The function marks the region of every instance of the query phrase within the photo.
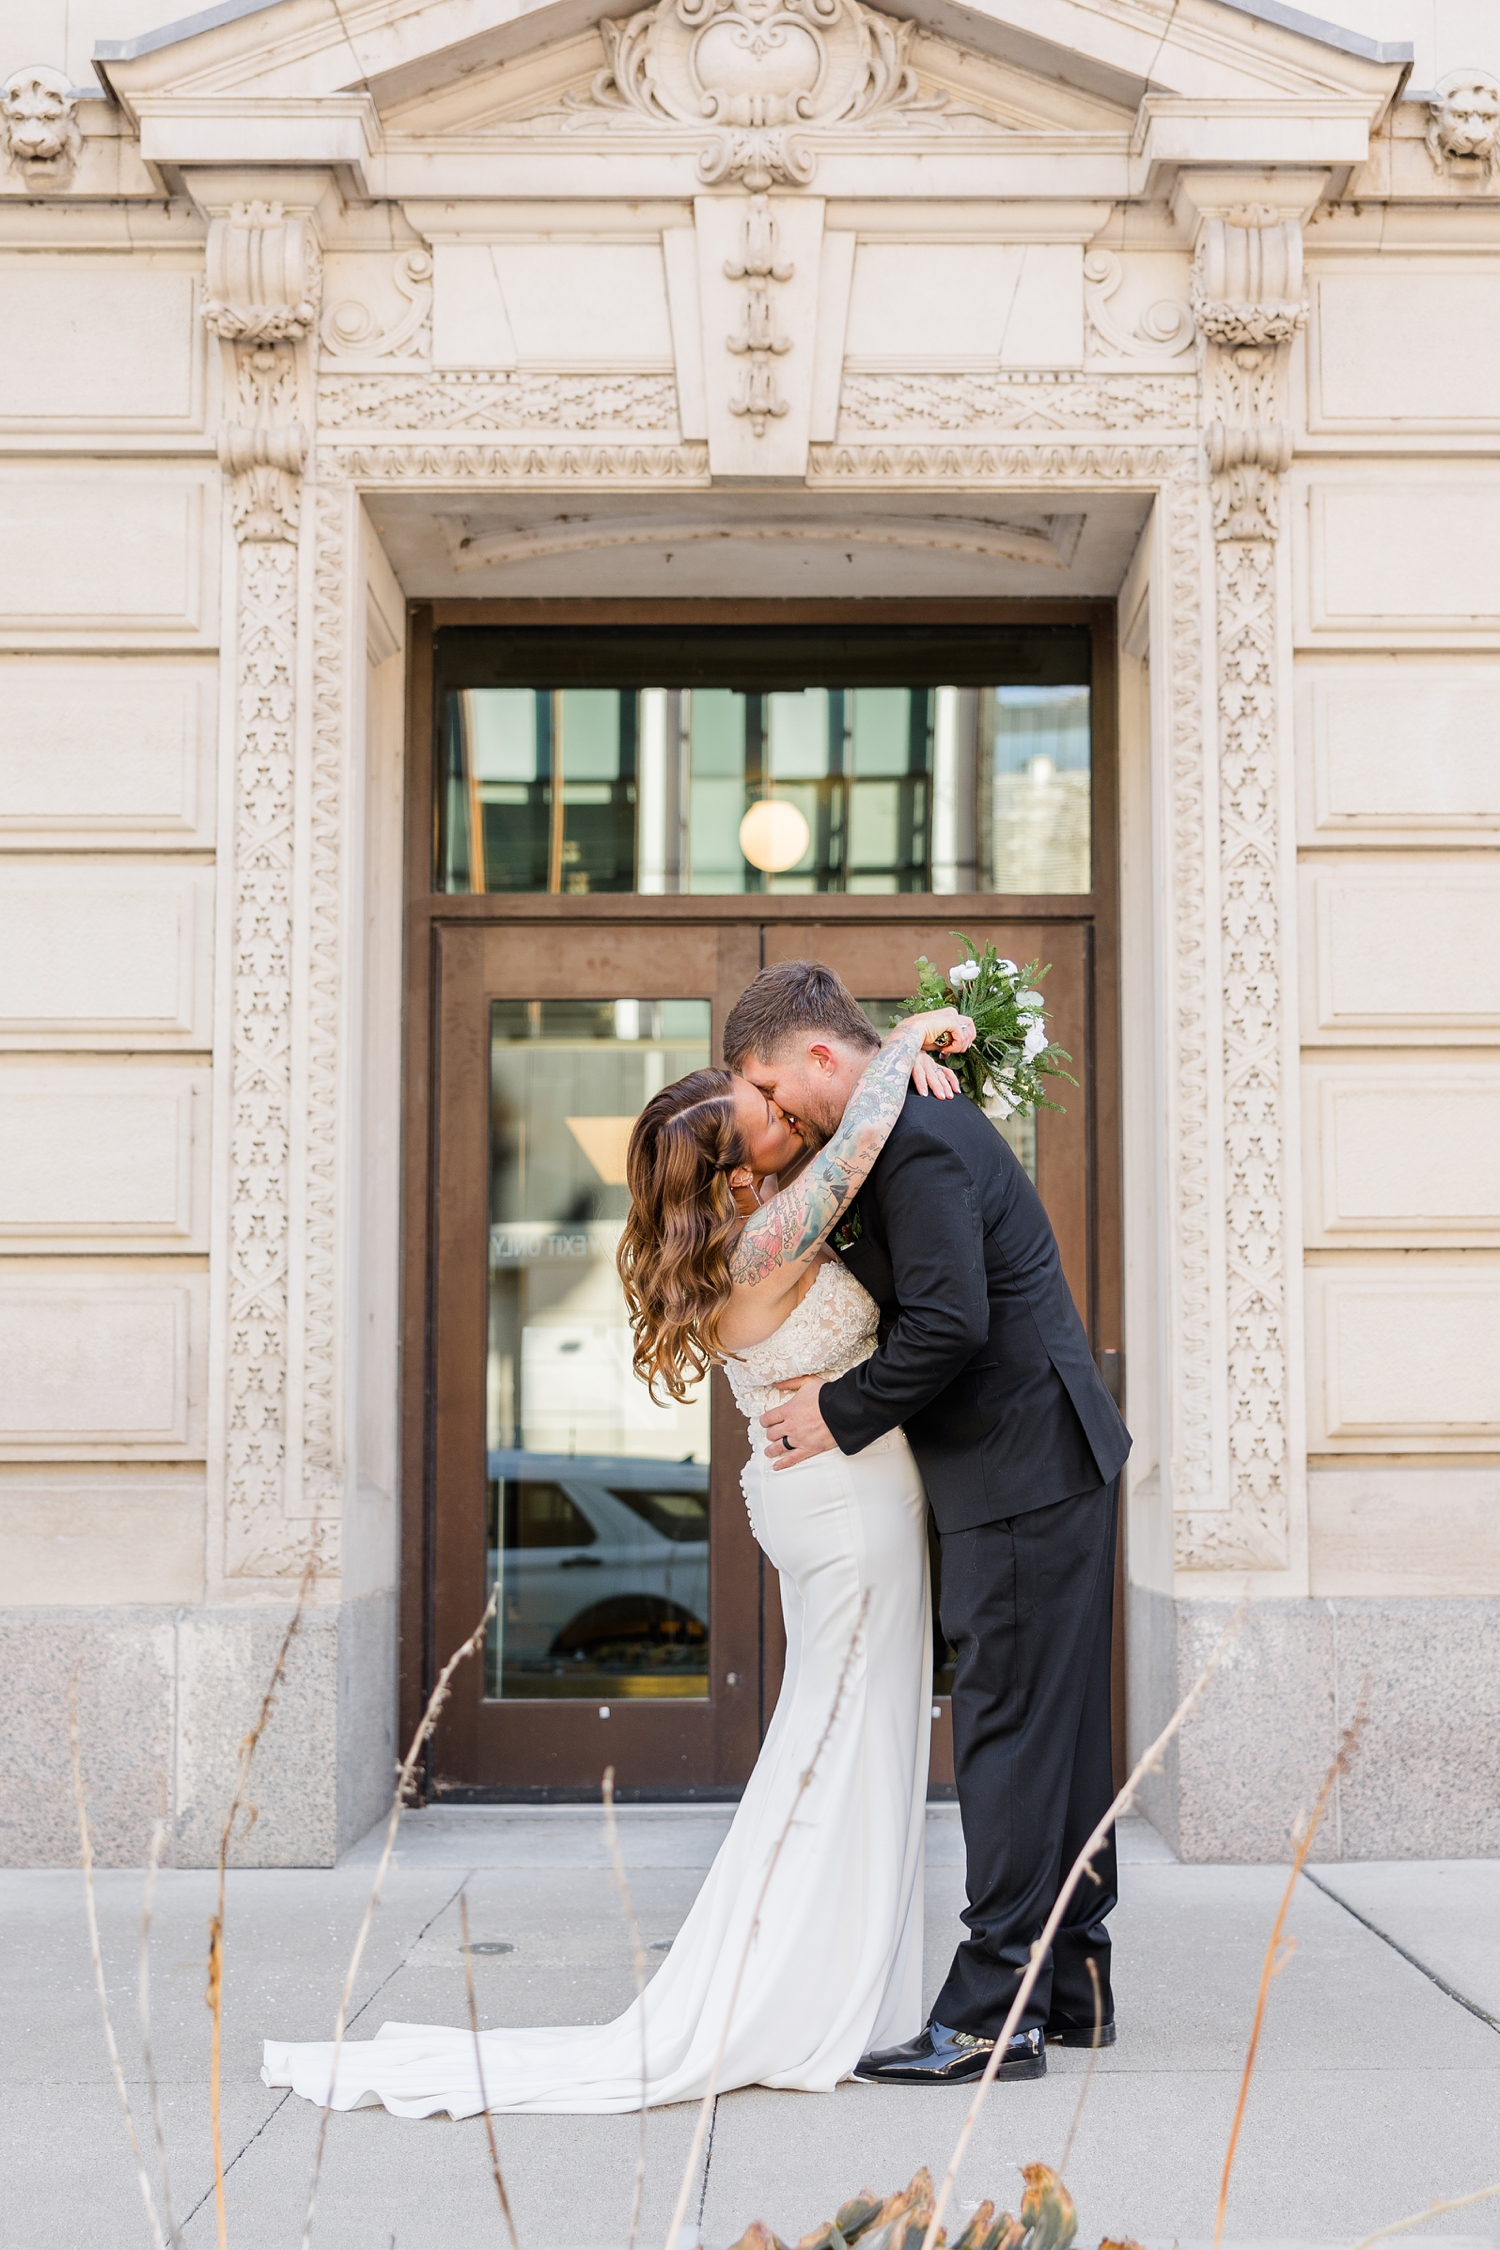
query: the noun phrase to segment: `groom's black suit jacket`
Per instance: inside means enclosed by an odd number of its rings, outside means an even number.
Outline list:
[[[858,1219],[835,1230],[834,1247],[881,1308],[880,1342],[873,1357],[822,1388],[819,1405],[841,1451],[853,1455],[898,1424],[906,1429],[940,1533],[963,1532],[1110,1484],[1129,1453],[1130,1437],[1096,1368],[1064,1275],[1050,1221],[1022,1165],[982,1112],[964,1096],[945,1101],[908,1092],[903,1109],[857,1200]]]

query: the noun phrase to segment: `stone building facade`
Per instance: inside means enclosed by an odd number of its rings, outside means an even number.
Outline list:
[[[65,1710],[75,1684],[101,1856],[136,1861],[164,1813],[179,1865],[212,1859],[230,1773],[310,1558],[316,1583],[257,1773],[251,1860],[326,1863],[380,1812],[398,1736],[398,1669],[418,1709],[446,1600],[423,1497],[444,1376],[429,1112],[439,1063],[428,878],[429,800],[406,776],[431,694],[431,632],[551,616],[746,618],[794,595],[808,618],[1090,614],[1109,646],[1094,680],[1098,1010],[1089,1193],[1118,1245],[1118,1286],[1096,1321],[1132,1422],[1123,1599],[1131,1742],[1150,1738],[1241,1596],[1250,1616],[1203,1713],[1153,1787],[1152,1816],[1187,1858],[1273,1858],[1362,1692],[1368,1732],[1322,1848],[1355,1857],[1500,1851],[1500,100],[1491,11],[1345,3],[1342,29],[1272,0],[669,0],[614,18],[587,0],[236,0],[153,26],[147,0],[93,6],[90,55],[66,52],[60,5],[6,10],[0,189],[0,1645],[5,1853],[19,1863],[74,1853]],[[743,981],[761,955],[643,858],[620,926],[669,981],[695,946]],[[566,884],[557,828],[531,946],[583,946],[573,990],[636,1006],[610,969],[611,901]],[[988,913],[970,850],[967,874],[919,881]]]

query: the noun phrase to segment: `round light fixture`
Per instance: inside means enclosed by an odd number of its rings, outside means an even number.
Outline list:
[[[746,813],[739,827],[739,844],[745,859],[754,867],[769,874],[781,873],[793,868],[806,852],[810,841],[809,826],[801,811],[789,801],[770,798],[754,803]]]

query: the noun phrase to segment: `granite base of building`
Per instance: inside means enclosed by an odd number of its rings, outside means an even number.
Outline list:
[[[1357,1756],[1336,1790],[1312,1853],[1318,1859],[1462,1858],[1500,1854],[1500,1601],[1492,1599],[1314,1599],[1254,1602],[1199,1708],[1147,1786],[1142,1809],[1183,1860],[1261,1863],[1288,1857],[1293,1825],[1315,1796],[1343,1732],[1362,1703],[1365,1716]],[[1127,1637],[1131,1755],[1139,1755],[1200,1671],[1234,1606],[1229,1603],[1129,1589]]]
[[[0,1609],[0,1708],[5,1714],[0,1760],[0,1865],[77,1865],[79,1841],[69,1747],[69,1703],[75,1677],[82,1766],[95,1858],[102,1865],[137,1865],[147,1859],[154,1820],[169,1820],[168,1859],[180,1868],[215,1864],[242,1743],[257,1715],[291,1611],[290,1604],[190,1609],[161,1607]],[[327,1866],[377,1819],[389,1802],[395,1754],[396,1619],[394,1595],[382,1593],[306,1612],[254,1762],[248,1794],[257,1816],[233,1844],[232,1864],[243,1866]]]

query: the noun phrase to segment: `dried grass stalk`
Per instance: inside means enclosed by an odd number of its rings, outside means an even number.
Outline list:
[[[346,2030],[350,1998],[396,1840],[400,1818],[420,1755],[449,1696],[451,1679],[461,1663],[479,1646],[496,1608],[499,1591],[497,1583],[474,1630],[452,1654],[441,1671],[398,1773],[381,1856],[342,1987],[336,2022],[328,2096],[322,2110],[300,2250],[308,2250],[340,2055]]]
[[[241,1742],[235,1786],[221,1835],[217,1863],[217,1894],[215,1915],[211,1919],[206,1998],[212,2017],[210,2081],[210,2100],[217,2230],[219,2250],[228,2250],[221,2129],[221,2068],[223,1944],[227,1860],[237,1819],[242,1809],[250,1813],[244,1832],[247,1836],[259,1814],[256,1807],[247,1803],[245,1794],[254,1757],[272,1712],[293,1642],[299,1630],[316,1574],[316,1548],[309,1549],[291,1618],[284,1633],[255,1724]]]
[[[156,1880],[167,1831],[167,1821],[158,1818],[153,1827],[143,1899],[138,1969],[138,2006],[144,2066],[161,2179],[162,2200],[167,2238],[172,2250],[180,2250],[180,2235],[175,2221],[170,2193],[169,2170],[159,2086],[155,2070],[150,2017],[150,1935]]]
[[[80,1738],[77,1709],[79,1670],[75,1668],[69,1690],[69,1735],[92,1963],[111,2073],[124,2118],[139,2187],[155,2250],[164,2250],[163,2236],[150,2183],[145,2169],[112,2024],[99,1939],[93,1875],[93,1857],[81,1768]]]
[[[1060,2176],[1066,2171],[1102,2044],[1102,1991],[1095,1961],[1090,1956],[1086,1964],[1093,1992],[1094,2020],[1090,2056],[1061,2158],[1056,2169]]]
[[[1500,2194],[1500,2182],[1455,2199],[1435,2201],[1420,2213],[1389,2225],[1362,2239],[1353,2250],[1370,2250],[1373,2245],[1425,2223],[1429,2218],[1466,2207]]]
[[[513,2250],[519,2250],[518,2238],[502,2175],[492,2117],[487,2099],[472,1961],[466,1887],[459,1894],[460,1922],[468,2009],[474,2047],[476,2071],[492,2172],[502,2216]]]
[[[1092,1873],[1092,1859],[1116,1821],[1130,1809],[1143,1779],[1158,1767],[1166,1748],[1195,1708],[1242,1623],[1248,1604],[1241,1603],[1221,1634],[1203,1670],[1156,1739],[1142,1755],[1124,1785],[1085,1842],[1062,1885],[1042,1931],[1031,1950],[1031,1958],[972,2099],[937,2197],[920,2250],[936,2250],[942,2219],[961,2162],[1010,2039],[1029,1998],[1067,1906],[1085,1872]]]
[[[613,1880],[621,1898],[631,1941],[636,2000],[640,2026],[640,2121],[636,2169],[627,2246],[627,2250],[635,2250],[643,2197],[646,2168],[648,2061],[648,2032],[643,2004],[647,1963],[627,1878],[615,1814],[614,1797],[614,1765],[607,1767],[601,1781],[606,1835],[612,1862]]]
[[[1285,1920],[1312,1843],[1338,1783],[1350,1765],[1364,1727],[1367,1681],[1362,1687],[1351,1723],[1344,1733],[1309,1814],[1299,1822],[1293,1836],[1294,1853],[1286,1885],[1267,1946],[1257,1996],[1250,2037],[1222,2173],[1213,2240],[1214,2250],[1220,2250],[1226,2217],[1230,2181],[1271,1984],[1289,1962],[1296,1949],[1296,1940],[1283,1937]]]
[[[691,2185],[717,2094],[718,2083],[734,2013],[768,1889],[803,1795],[810,1785],[841,1710],[851,1670],[860,1648],[870,1604],[870,1591],[865,1591],[839,1676],[828,1717],[808,1764],[801,1774],[784,1823],[771,1852],[743,1946],[725,2014],[723,2030],[697,2119],[664,2249],[676,2250],[678,2234],[684,2219]],[[933,2250],[930,2237],[923,2250]]]

